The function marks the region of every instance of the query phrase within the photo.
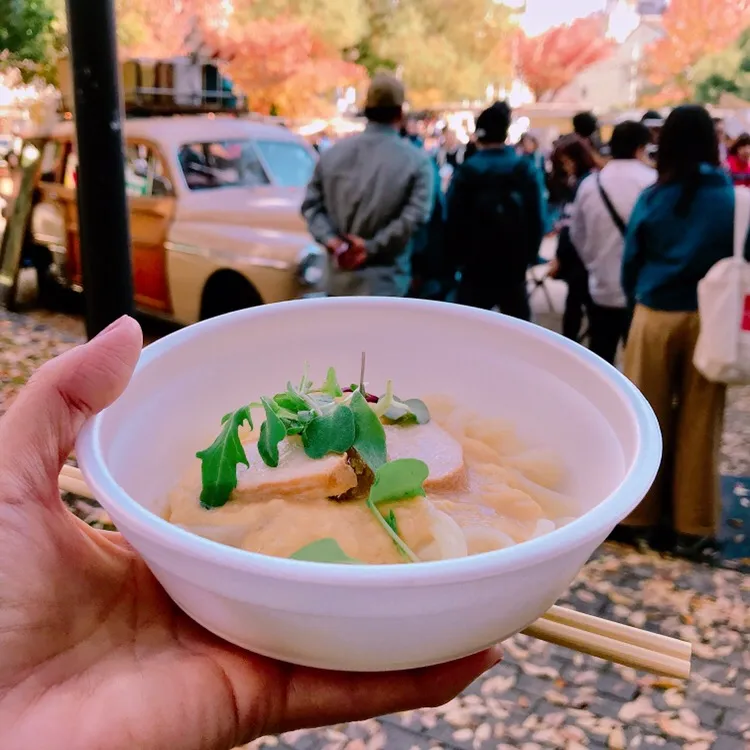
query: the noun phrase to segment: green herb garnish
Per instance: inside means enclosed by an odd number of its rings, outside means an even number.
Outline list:
[[[298,550],[290,556],[290,559],[300,560],[314,562],[344,564],[365,564],[360,561],[350,557],[343,551],[337,541],[332,538],[324,538],[311,543]]]
[[[425,495],[423,484],[429,473],[426,463],[416,459],[400,459],[382,465],[375,473],[375,479],[366,502],[367,506],[390,537],[403,557],[410,562],[419,562],[419,559],[400,536],[394,511],[391,509],[387,517],[383,515],[378,506],[386,503],[410,499]]]
[[[337,405],[332,412],[318,416],[308,423],[302,434],[302,441],[306,455],[313,459],[320,459],[331,453],[342,454],[349,450],[355,442],[355,418],[351,409],[343,405]]]
[[[387,462],[386,438],[384,428],[378,417],[367,402],[361,391],[357,390],[353,395],[350,402],[350,408],[354,416],[356,432],[353,447],[359,454],[363,460],[374,472]]]
[[[394,510],[392,508],[389,512],[388,516],[385,516],[385,520],[394,532],[398,535],[399,531],[397,521]]]
[[[423,461],[416,459],[399,459],[385,464],[375,473],[375,479],[370,492],[369,500],[375,505],[426,495],[423,485],[429,474],[429,469]]]
[[[376,414],[386,420],[386,423],[403,425],[412,424],[427,424],[430,420],[430,415],[427,406],[419,399],[400,400],[393,392],[392,381],[388,381],[385,394],[379,399],[374,409]]]
[[[343,393],[339,385],[334,368],[328,368],[326,379],[321,390],[333,398],[338,398],[343,396]]]
[[[283,421],[274,408],[274,403],[265,397],[261,397],[261,401],[265,411],[266,418],[265,422],[261,425],[260,434],[258,442],[258,450],[261,457],[265,464],[274,468],[278,466],[279,462],[279,452],[278,445],[287,435],[287,428]]]
[[[237,486],[237,464],[249,465],[246,454],[239,437],[239,428],[246,421],[253,430],[253,425],[249,406],[245,406],[224,416],[222,430],[210,447],[195,454],[201,461],[202,489],[200,497],[201,505],[205,508],[214,508],[223,506],[228,500],[231,493]]]

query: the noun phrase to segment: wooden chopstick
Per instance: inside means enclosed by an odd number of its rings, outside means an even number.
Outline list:
[[[545,614],[545,619],[574,627],[580,630],[609,637],[625,643],[659,652],[678,659],[690,659],[692,654],[692,645],[688,642],[593,616],[563,607],[555,605]]]
[[[685,680],[689,679],[692,648],[690,643],[583,613],[555,605],[545,614],[522,632],[535,638],[597,657],[625,666],[659,675]],[[64,465],[59,477],[59,489],[90,499],[95,499],[87,485],[80,470],[70,465]]]

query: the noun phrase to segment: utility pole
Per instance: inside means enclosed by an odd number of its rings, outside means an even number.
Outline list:
[[[118,318],[133,311],[133,286],[130,247],[130,233],[124,169],[123,110],[119,87],[119,71],[116,42],[114,0],[66,0],[74,91],[76,136],[79,165],[78,170],[77,201],[84,290],[86,305],[86,330],[90,339]]]

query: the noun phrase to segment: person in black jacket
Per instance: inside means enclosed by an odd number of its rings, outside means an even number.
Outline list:
[[[459,303],[486,309],[499,308],[503,313],[526,320],[531,319],[526,287],[526,273],[528,266],[536,260],[544,229],[544,214],[541,184],[534,167],[518,156],[514,148],[505,145],[511,120],[511,109],[504,103],[498,102],[481,114],[477,121],[477,153],[463,163],[455,173],[448,192],[446,218],[446,253],[461,273],[457,299]]]

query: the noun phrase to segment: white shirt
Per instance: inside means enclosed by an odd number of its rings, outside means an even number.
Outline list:
[[[579,187],[572,211],[570,227],[570,237],[589,273],[589,289],[594,302],[602,306],[619,308],[626,307],[626,298],[620,284],[624,239],[606,206],[597,185],[597,176],[616,211],[626,226],[640,193],[656,181],[657,172],[637,159],[627,160],[612,160],[597,174],[589,176]]]

